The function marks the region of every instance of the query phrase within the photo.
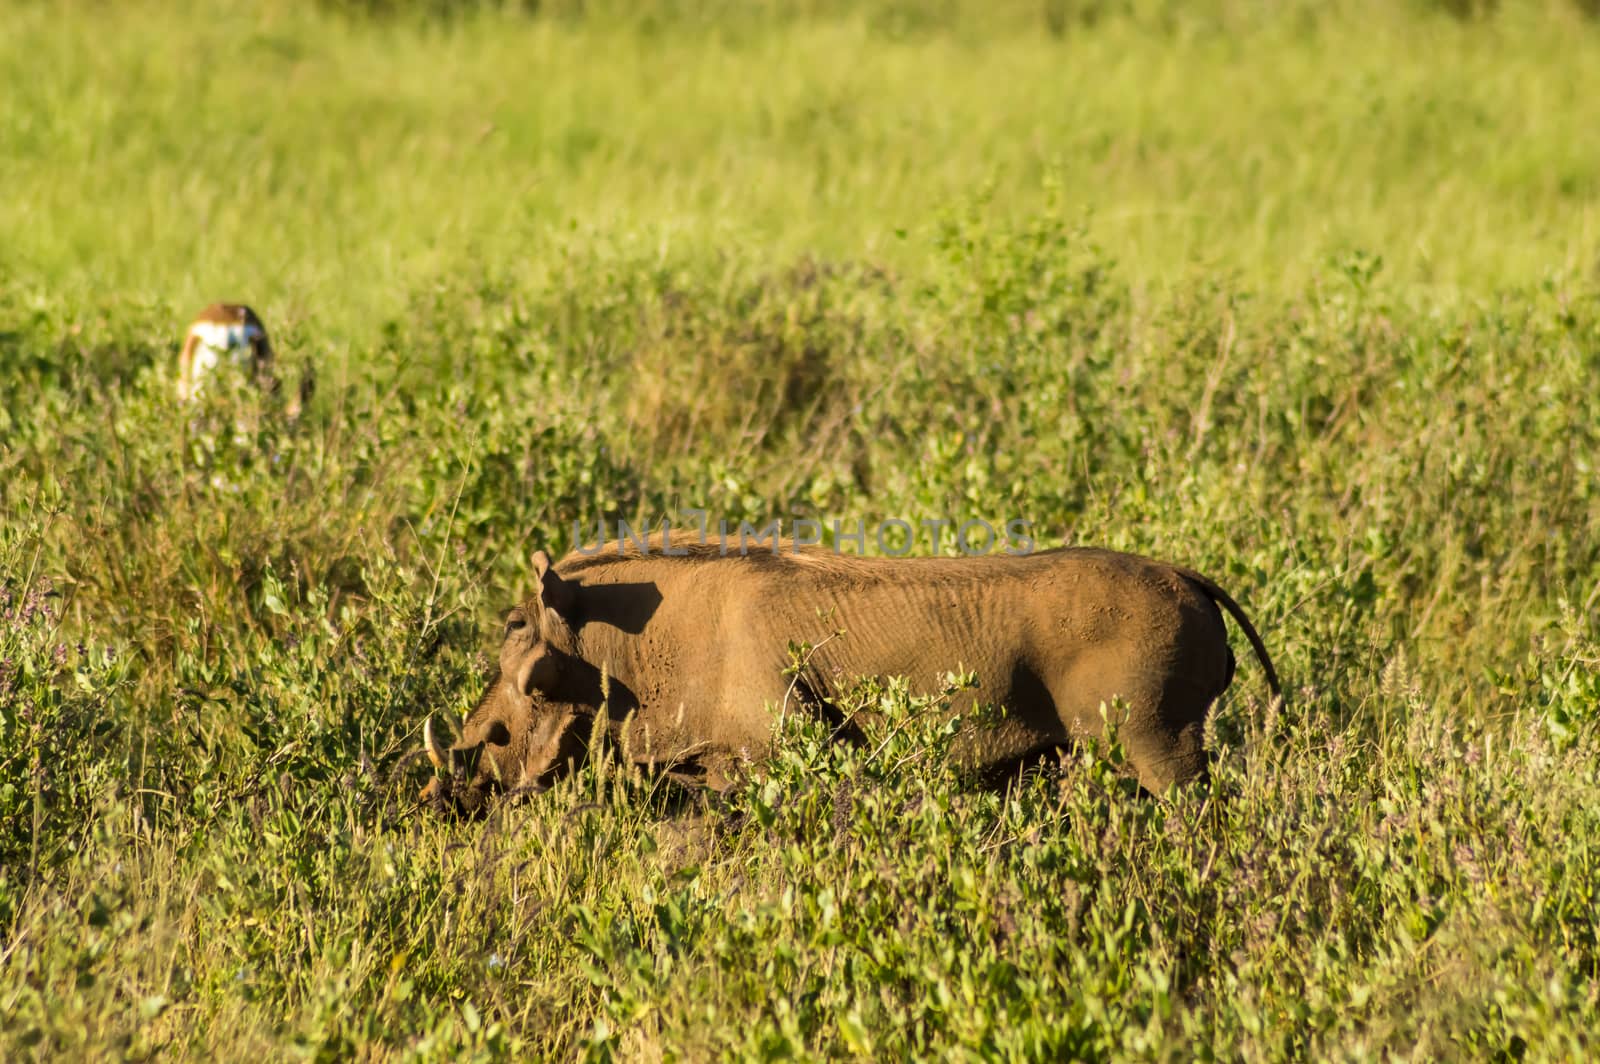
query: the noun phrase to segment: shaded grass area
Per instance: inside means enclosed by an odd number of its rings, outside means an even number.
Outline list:
[[[1052,37],[1019,5],[986,22],[958,4],[914,27],[877,8],[697,23],[599,13],[368,22],[291,5],[195,20],[152,5],[60,18],[23,5],[0,49],[9,194],[0,201],[0,1002],[4,1055],[459,1059],[843,1056],[981,1057],[1583,1056],[1597,1020],[1600,506],[1596,496],[1600,286],[1593,270],[1592,39],[1567,7],[1510,6],[1465,25],[1426,12],[1269,18],[1219,4],[1212,20],[1115,13]],[[1249,661],[1214,716],[1212,783],[1155,801],[1135,796],[1110,743],[995,796],[951,774],[941,700],[867,685],[874,742],[846,750],[797,721],[763,770],[721,800],[595,765],[551,793],[468,826],[413,816],[420,719],[476,697],[497,610],[525,590],[533,550],[568,548],[574,521],[671,517],[689,506],[729,519],[1027,518],[1042,544],[1094,543],[1171,558],[1210,573],[1254,614],[1291,689],[1286,708],[1267,707]],[[323,386],[298,425],[249,390],[219,387],[198,410],[174,410],[171,371],[185,314],[234,284],[263,310],[286,363],[316,363]],[[1095,167],[1050,146],[1113,138]],[[248,39],[250,64],[185,63]]]

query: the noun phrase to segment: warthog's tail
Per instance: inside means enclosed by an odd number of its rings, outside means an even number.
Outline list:
[[[1217,604],[1226,609],[1243,631],[1263,667],[1270,695],[1274,699],[1282,700],[1282,693],[1278,677],[1263,641],[1250,620],[1238,603],[1213,581],[1194,570],[1179,568],[1179,573],[1200,588]]]

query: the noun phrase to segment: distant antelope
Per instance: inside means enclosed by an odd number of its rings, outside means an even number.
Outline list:
[[[249,370],[254,381],[264,391],[276,394],[280,385],[273,371],[274,354],[263,323],[253,309],[243,304],[213,303],[200,312],[189,326],[179,360],[178,396],[182,402],[197,398],[201,392],[205,377],[216,371],[220,363]],[[303,374],[297,396],[291,397],[286,413],[292,418],[298,416],[302,404],[309,399],[314,384],[309,366]]]

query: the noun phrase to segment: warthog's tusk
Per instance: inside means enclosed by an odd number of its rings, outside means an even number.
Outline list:
[[[431,717],[425,718],[423,733],[425,750],[430,761],[436,769],[446,768],[448,761],[447,751],[439,743],[432,732]]]

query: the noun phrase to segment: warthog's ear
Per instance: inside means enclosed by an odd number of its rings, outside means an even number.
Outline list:
[[[574,596],[574,586],[555,572],[548,554],[543,550],[537,550],[533,557],[534,572],[540,586],[539,596],[542,604],[547,608],[555,610],[559,614],[564,614],[572,607]]]

